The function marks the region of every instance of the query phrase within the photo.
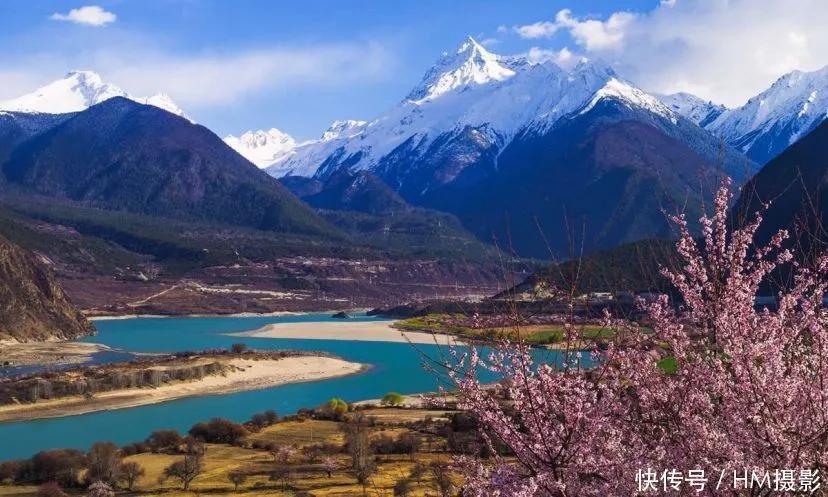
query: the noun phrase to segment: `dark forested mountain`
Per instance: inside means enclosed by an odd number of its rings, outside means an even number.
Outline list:
[[[70,302],[50,271],[38,257],[0,236],[0,340],[11,340],[25,342],[58,339],[69,339],[93,333],[93,327]]]
[[[372,214],[384,214],[406,210],[409,207],[403,198],[382,180],[368,171],[359,171],[355,172],[344,170],[334,174],[324,182],[310,178],[293,177],[284,184],[294,193],[312,206],[323,209],[345,210],[361,212]]]
[[[695,218],[704,195],[715,183],[716,169],[681,141],[669,136],[656,126],[632,115],[627,107],[614,99],[606,99],[586,113],[545,134],[527,133],[517,137],[500,155],[497,172],[469,188],[450,185],[426,198],[426,202],[432,207],[452,212],[481,237],[496,235],[502,246],[512,246],[518,253],[541,257],[567,257],[649,237],[671,235],[665,214],[689,210],[691,220]]]
[[[209,130],[154,106],[140,104],[122,97],[115,97],[93,106],[18,145],[3,166],[4,175],[9,182],[40,194],[80,201],[88,205],[179,219],[215,222],[285,232],[324,234],[333,230],[311,210],[301,203],[280,184],[240,156]]]
[[[764,166],[756,176],[746,184],[735,209],[736,213],[742,215],[746,214],[750,215],[762,209],[763,204],[770,202],[770,206],[763,215],[764,220],[760,230],[760,239],[765,240],[779,229],[790,229],[796,237],[803,238],[808,244],[815,241],[824,248],[827,242],[824,229],[828,220],[828,152],[828,122],[823,122],[812,131]]]
[[[40,114],[0,111],[0,164],[4,163],[8,158],[14,148],[24,141],[61,123],[72,117],[73,114]]]

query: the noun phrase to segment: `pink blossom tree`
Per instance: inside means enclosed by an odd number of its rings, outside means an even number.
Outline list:
[[[463,460],[467,480],[466,495],[534,496],[629,495],[637,493],[636,473],[643,469],[714,472],[747,468],[782,469],[820,469],[828,467],[828,318],[822,304],[828,282],[828,253],[806,268],[782,247],[788,233],[780,231],[763,247],[753,243],[762,215],[740,228],[728,230],[729,181],[724,183],[716,194],[712,216],[701,218],[701,244],[692,237],[684,216],[672,217],[681,234],[677,244],[679,269],[662,271],[681,297],[677,303],[664,296],[640,306],[646,311],[647,327],[605,316],[605,325],[615,329],[615,336],[607,345],[591,352],[598,366],[585,369],[581,352],[565,347],[563,366],[536,365],[524,344],[505,344],[483,359],[474,348],[462,356],[451,374],[460,392],[460,406],[479,417],[482,437],[495,449],[494,440],[510,449],[509,457],[496,456],[493,462]],[[793,276],[789,285],[778,293],[776,310],[756,309],[755,298],[762,282],[781,264],[790,264]],[[498,387],[484,386],[476,375],[479,366],[504,375],[508,381]],[[566,326],[567,341],[576,342],[575,327]]]

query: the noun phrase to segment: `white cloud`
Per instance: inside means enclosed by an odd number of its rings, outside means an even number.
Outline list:
[[[748,98],[765,89],[783,74],[795,69],[815,70],[828,64],[828,31],[824,28],[828,17],[828,3],[823,0],[713,0],[673,1],[663,1],[651,11],[638,13],[617,12],[604,19],[585,19],[576,17],[567,9],[560,11],[553,22],[561,30],[566,30],[572,40],[591,58],[602,58],[613,64],[621,74],[650,91],[664,93],[687,91],[707,99],[733,106],[742,104]]]
[[[103,26],[116,20],[117,16],[113,13],[109,12],[98,6],[92,5],[73,9],[72,8],[67,14],[55,13],[50,16],[50,19],[58,21],[64,21],[93,26]]]
[[[626,12],[613,13],[606,21],[602,21],[594,19],[579,19],[572,16],[571,9],[562,9],[557,14],[554,21],[540,21],[535,23],[513,27],[514,31],[521,37],[527,39],[549,38],[562,29],[568,30],[573,39],[580,45],[590,50],[595,49],[601,49],[619,46],[624,36],[624,30],[635,18],[634,14]]]
[[[228,53],[176,54],[144,46],[115,46],[97,50],[66,53],[27,54],[14,60],[0,60],[0,65],[11,68],[0,72],[0,100],[15,97],[63,76],[67,71],[79,68],[93,70],[101,74],[104,79],[135,95],[149,95],[164,91],[186,110],[221,106],[267,92],[287,92],[297,88],[328,88],[381,79],[394,70],[394,60],[384,47],[374,43],[344,43],[317,46],[295,47],[283,46]]]
[[[551,61],[564,68],[568,68],[575,65],[578,62],[578,58],[566,47],[559,50],[553,50],[536,47],[531,47],[526,56],[530,63],[534,64]]]
[[[516,26],[513,28],[520,37],[528,39],[532,39],[550,37],[556,32],[559,27],[557,23],[544,21],[520,26]]]
[[[568,29],[575,42],[589,50],[619,49],[623,42],[626,28],[636,19],[636,15],[628,12],[620,12],[614,13],[605,21],[590,19],[581,20],[574,17],[569,9],[563,9],[557,13],[555,25]]]

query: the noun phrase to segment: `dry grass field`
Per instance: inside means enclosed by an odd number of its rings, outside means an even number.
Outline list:
[[[377,470],[370,478],[365,488],[359,484],[351,467],[351,455],[344,449],[346,424],[353,414],[345,415],[345,421],[294,418],[280,421],[257,432],[251,432],[239,446],[220,444],[205,444],[201,473],[193,480],[188,491],[184,491],[180,481],[163,477],[164,469],[185,457],[180,453],[158,453],[146,452],[125,457],[122,461],[138,463],[145,472],[131,492],[123,488],[116,489],[116,495],[213,496],[307,496],[324,497],[351,496],[441,496],[431,467],[432,463],[447,463],[451,461],[445,431],[449,425],[450,411],[378,407],[359,410],[370,423],[368,439],[373,443],[378,440],[394,440],[405,434],[415,434],[421,442],[414,454],[377,452],[372,456]],[[38,485],[0,485],[0,497],[23,496],[38,497]],[[277,463],[274,447],[289,446],[293,450],[286,463]],[[308,446],[326,446],[329,454],[310,459],[307,453]],[[409,493],[395,494],[394,487],[401,480],[409,480]],[[236,491],[229,475],[242,472],[246,477]],[[329,476],[323,463],[326,456],[338,466]],[[85,489],[65,489],[68,495],[85,495]],[[459,488],[457,475],[451,475],[454,496]],[[280,469],[284,477],[272,477]],[[419,475],[414,467],[420,467]]]

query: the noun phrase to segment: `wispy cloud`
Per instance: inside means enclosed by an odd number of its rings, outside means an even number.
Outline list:
[[[369,42],[301,46],[279,46],[222,53],[171,53],[156,47],[121,45],[91,51],[32,54],[12,60],[0,60],[5,69],[0,71],[4,84],[0,92],[0,99],[16,97],[52,80],[60,78],[69,70],[86,69],[100,73],[104,79],[135,95],[148,95],[163,91],[185,108],[190,109],[220,106],[267,92],[288,92],[294,89],[313,87],[330,88],[382,79],[394,70],[394,59],[381,44]]]
[[[116,21],[117,17],[114,13],[107,11],[100,7],[95,5],[90,5],[72,9],[66,14],[58,13],[53,13],[49,18],[56,21],[64,21],[79,24],[99,27]]]
[[[531,47],[529,51],[525,54],[528,61],[533,64],[551,61],[564,68],[568,68],[574,65],[579,59],[566,46],[559,50],[546,49],[539,47]]]
[[[828,32],[824,28],[824,21],[828,16],[828,3],[823,0],[790,0],[784,3],[773,0],[699,0],[693,1],[663,0],[652,10],[645,12],[617,12],[603,18],[585,18],[576,16],[568,9],[560,10],[554,19],[532,24],[534,31],[513,29],[518,35],[565,32],[578,49],[577,59],[584,55],[593,58],[602,58],[613,64],[620,73],[650,91],[665,93],[685,91],[728,105],[741,105],[746,99],[767,87],[781,75],[794,69],[815,70],[828,64]],[[557,47],[537,47],[536,56],[555,57]],[[547,26],[544,31],[537,26]]]
[[[528,39],[532,39],[548,37],[552,36],[558,29],[559,25],[554,22],[542,21],[526,25],[516,26],[513,28],[520,37]]]
[[[521,37],[527,39],[549,38],[560,30],[567,30],[576,42],[589,50],[609,48],[619,46],[624,36],[625,29],[635,18],[635,14],[624,12],[613,13],[606,21],[594,19],[580,19],[572,15],[572,11],[568,9],[562,9],[557,14],[554,21],[542,21],[525,25],[514,26],[513,30]]]

